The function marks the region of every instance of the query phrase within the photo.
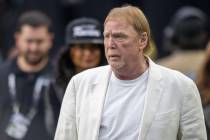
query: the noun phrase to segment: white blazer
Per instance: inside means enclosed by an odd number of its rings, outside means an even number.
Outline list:
[[[199,94],[194,82],[179,72],[157,65],[149,59],[149,65],[148,92],[146,96],[144,109],[139,131],[139,140],[207,140],[204,118]],[[66,90],[61,109],[59,119],[55,136],[55,140],[98,140],[103,106],[107,89],[110,76],[112,71],[109,65],[96,68],[90,69],[78,74],[72,78]]]

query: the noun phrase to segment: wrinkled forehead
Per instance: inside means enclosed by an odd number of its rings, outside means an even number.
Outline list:
[[[106,19],[104,23],[104,28],[108,22],[115,22],[118,23],[116,22],[121,23],[128,25],[133,26],[133,21],[132,20],[122,16],[122,17],[115,16],[111,16],[107,18]]]
[[[131,31],[136,32],[132,25],[125,20],[119,19],[111,19],[113,20],[108,20],[104,25],[104,34],[108,33],[123,32],[130,30],[133,30]]]

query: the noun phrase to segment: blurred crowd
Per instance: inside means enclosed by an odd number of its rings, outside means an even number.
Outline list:
[[[24,3],[24,0],[11,0],[7,1],[1,0],[0,15],[1,20],[0,29],[0,65],[0,140],[12,140],[16,139],[27,140],[53,140],[61,105],[65,90],[70,79],[76,74],[87,69],[107,64],[104,53],[103,40],[103,24],[99,18],[85,17],[79,17],[76,15],[67,18],[63,16],[60,8],[53,8],[60,5],[52,0],[52,9],[50,12],[25,9],[21,11],[18,8],[22,3],[30,5],[30,3]],[[164,57],[158,57],[158,49],[154,40],[152,37],[152,47],[145,53],[151,58],[159,64],[179,71],[195,81],[201,95],[206,123],[207,132],[210,134],[210,54],[209,31],[209,17],[205,12],[198,8],[189,6],[178,9],[167,26],[164,31],[162,48],[166,51],[168,55]],[[63,5],[73,5],[72,8],[78,8],[77,4],[84,0],[62,0]],[[65,37],[60,38],[63,33]],[[110,9],[108,7],[103,10]],[[59,22],[58,16],[61,18]]]

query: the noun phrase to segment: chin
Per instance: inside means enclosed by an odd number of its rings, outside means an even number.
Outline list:
[[[42,59],[27,59],[27,62],[31,65],[39,65],[37,64],[41,63]]]
[[[109,62],[109,64],[113,69],[118,70],[119,70],[124,67],[124,63],[119,63],[113,62]]]
[[[32,55],[33,56],[27,55],[29,56],[25,56],[25,60],[31,65],[37,65],[42,62],[45,58],[45,57],[40,56],[36,56],[36,57]]]

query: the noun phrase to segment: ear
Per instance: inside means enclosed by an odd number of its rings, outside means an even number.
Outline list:
[[[141,35],[139,41],[139,49],[141,50],[145,50],[143,49],[147,46],[148,40],[148,36],[146,32],[145,32],[141,33]]]

